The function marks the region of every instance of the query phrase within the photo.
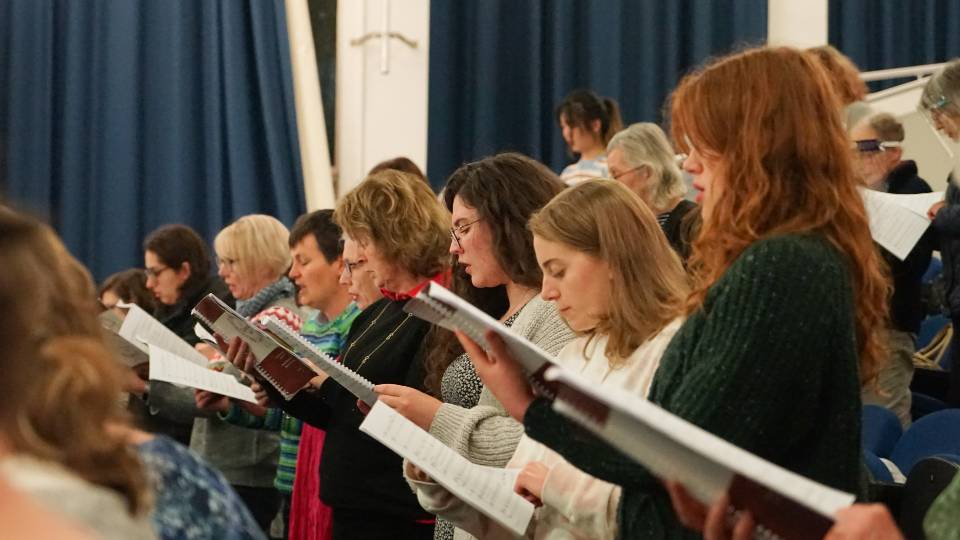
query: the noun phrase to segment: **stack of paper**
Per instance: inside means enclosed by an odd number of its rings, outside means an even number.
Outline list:
[[[861,188],[861,192],[868,217],[872,237],[881,246],[901,260],[905,259],[930,225],[927,212],[932,205],[943,200],[945,193],[941,192],[907,195],[892,194]]]

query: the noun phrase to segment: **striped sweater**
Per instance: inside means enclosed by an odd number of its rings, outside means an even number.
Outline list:
[[[261,417],[252,414],[234,403],[226,414],[221,414],[221,418],[232,424],[249,428],[280,431],[280,455],[274,485],[281,494],[290,495],[293,490],[299,445],[303,422],[286,414],[280,408],[269,408],[265,416]],[[322,351],[334,357],[338,356],[353,320],[360,311],[356,304],[351,303],[335,320],[323,324],[318,319],[319,315],[310,319],[301,326],[298,319],[295,325],[290,320],[280,319],[299,332],[304,338]]]

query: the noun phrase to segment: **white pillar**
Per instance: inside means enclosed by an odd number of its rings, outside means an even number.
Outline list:
[[[768,33],[767,42],[771,45],[784,45],[805,48],[828,44],[828,0],[768,0]]]

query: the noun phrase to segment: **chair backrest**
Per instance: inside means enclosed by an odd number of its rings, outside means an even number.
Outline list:
[[[864,405],[862,413],[862,434],[863,448],[879,457],[889,457],[903,432],[898,416],[890,410],[877,405]]]
[[[936,412],[947,409],[946,403],[941,400],[920,392],[912,392],[911,411],[911,419],[915,422],[927,415]]]
[[[882,483],[893,483],[894,481],[893,476],[890,471],[877,455],[868,450],[864,450],[864,462],[869,472],[873,482]]]
[[[960,455],[960,409],[944,409],[924,416],[912,424],[903,434],[889,457],[905,475],[909,476],[914,464],[924,458],[940,454]]]
[[[923,522],[929,508],[936,498],[950,483],[960,467],[957,461],[960,457],[954,456],[939,456],[922,459],[916,463],[907,478],[902,495],[898,523],[905,538],[914,539],[924,539]]]
[[[938,257],[935,256],[931,258],[930,263],[922,278],[922,283],[928,283],[938,276],[942,272],[943,266],[942,260]]]

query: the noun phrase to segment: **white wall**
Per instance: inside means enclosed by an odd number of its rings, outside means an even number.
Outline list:
[[[903,123],[905,134],[903,154],[905,159],[911,159],[917,162],[920,176],[924,178],[935,191],[945,190],[946,186],[946,178],[953,164],[953,155],[960,155],[960,146],[937,135],[934,128],[916,108],[926,79],[910,82],[870,95],[867,100],[873,109],[879,112],[887,112],[897,117]]]
[[[400,156],[407,156],[425,171],[427,155],[427,104],[429,49],[429,0],[352,0],[338,3],[337,28],[337,71],[336,138],[337,196],[341,196],[361,181],[369,169],[380,161]],[[385,25],[393,32],[398,32],[417,42],[417,48],[410,48],[395,38],[389,40],[387,53],[384,57],[380,39],[371,39],[362,45],[351,45],[351,41],[369,32],[382,32]],[[383,67],[389,67],[389,73],[382,73]],[[385,7],[389,16],[385,22]]]
[[[767,42],[772,45],[786,45],[803,48],[828,44],[828,0],[768,0],[768,35]]]

